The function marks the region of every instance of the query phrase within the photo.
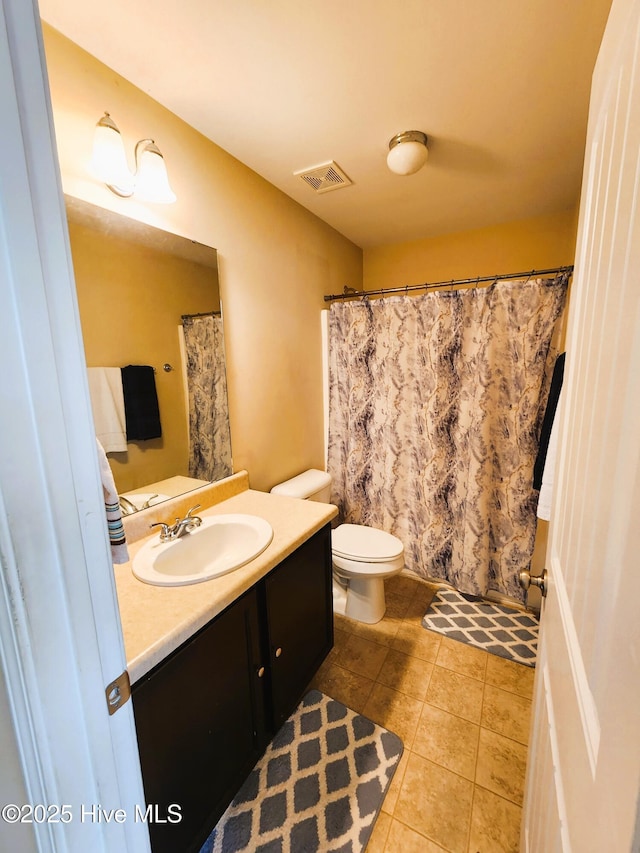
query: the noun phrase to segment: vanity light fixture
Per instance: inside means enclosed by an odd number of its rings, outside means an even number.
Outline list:
[[[163,156],[153,139],[142,139],[137,142],[135,148],[135,172],[132,174],[128,166],[124,145],[119,129],[109,114],[105,112],[104,116],[97,123],[94,138],[92,165],[92,170],[107,186],[112,192],[121,197],[128,198],[135,194],[140,200],[156,203],[171,203],[176,201],[176,195],[170,187]]]
[[[427,135],[420,131],[405,131],[394,136],[389,143],[389,151],[387,157],[387,165],[392,172],[401,175],[409,175],[418,172],[426,162],[428,157]]]

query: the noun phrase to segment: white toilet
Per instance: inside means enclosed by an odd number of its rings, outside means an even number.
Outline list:
[[[381,620],[385,612],[384,579],[399,573],[404,566],[404,551],[402,542],[396,537],[381,530],[363,525],[343,524],[332,530],[333,596],[335,611],[358,621],[372,624]],[[315,469],[310,469],[293,478],[273,487],[271,493],[290,497],[330,503],[331,487],[331,477],[328,473]]]

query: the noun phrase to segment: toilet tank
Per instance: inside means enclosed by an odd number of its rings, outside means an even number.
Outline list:
[[[331,476],[326,472],[316,469],[310,469],[294,477],[273,487],[270,493],[296,498],[326,503],[330,503],[331,491]]]

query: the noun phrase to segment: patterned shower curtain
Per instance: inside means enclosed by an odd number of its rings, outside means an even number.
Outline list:
[[[421,576],[447,580],[462,592],[484,596],[490,589],[522,601],[517,572],[528,567],[534,546],[536,494],[532,488],[532,474],[556,351],[555,335],[565,302],[568,276],[496,283],[488,287],[331,304],[330,316],[330,415],[328,464],[335,490],[331,500],[339,506],[343,522],[368,524],[395,534],[404,542],[406,567]]]
[[[189,401],[189,429],[190,439],[189,468],[190,476],[212,481],[228,476],[232,473],[231,446],[229,423],[225,356],[222,320],[221,316],[210,314],[182,317],[187,365],[187,377]]]

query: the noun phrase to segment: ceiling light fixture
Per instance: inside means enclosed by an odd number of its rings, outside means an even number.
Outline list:
[[[389,152],[387,156],[387,165],[392,172],[401,175],[409,175],[418,172],[426,162],[428,157],[427,135],[420,131],[405,131],[394,136],[389,143]]]
[[[171,203],[176,201],[176,196],[169,183],[163,156],[152,139],[141,139],[136,144],[134,153],[136,169],[133,175],[128,166],[124,145],[119,129],[109,114],[105,112],[104,116],[97,123],[94,138],[92,170],[107,186],[112,192],[121,197],[128,198],[135,194],[141,200],[156,203]]]

